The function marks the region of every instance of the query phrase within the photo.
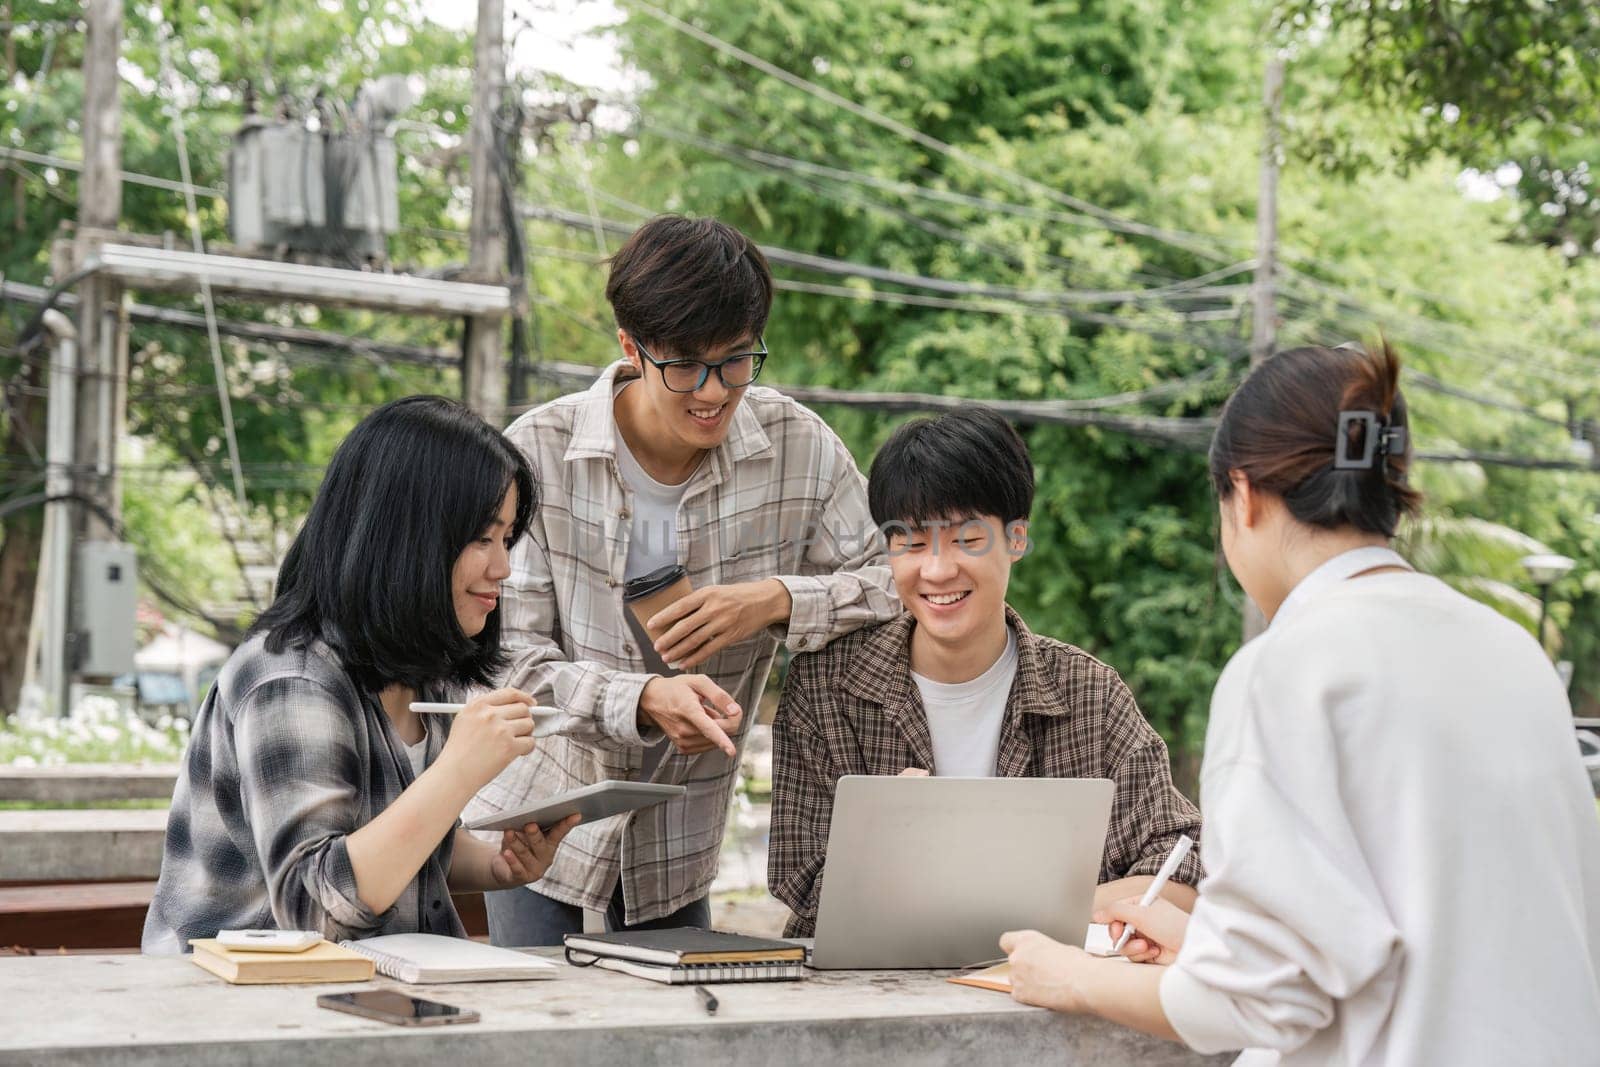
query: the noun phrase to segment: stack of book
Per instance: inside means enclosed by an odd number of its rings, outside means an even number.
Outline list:
[[[233,985],[356,982],[371,980],[375,971],[374,961],[366,956],[324,940],[304,950],[295,952],[248,950],[221,945],[216,939],[191,939],[192,962]]]
[[[566,958],[574,966],[596,966],[668,984],[692,984],[794,980],[806,977],[804,947],[793,943],[690,928],[569,935],[565,936]]]

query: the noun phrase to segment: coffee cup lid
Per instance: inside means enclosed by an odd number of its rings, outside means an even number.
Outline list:
[[[624,600],[629,601],[646,597],[671,586],[685,576],[687,572],[682,565],[673,564],[661,568],[627,582],[624,587]]]

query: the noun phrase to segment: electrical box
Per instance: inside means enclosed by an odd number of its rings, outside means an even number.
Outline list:
[[[272,253],[299,252],[340,259],[357,266],[385,261],[387,237],[399,229],[398,190],[398,155],[389,125],[417,96],[405,78],[387,75],[363,86],[352,109],[319,96],[312,110],[295,116],[290,108],[271,119],[250,113],[235,135],[229,158],[229,214],[231,238],[241,248]]]
[[[138,594],[136,552],[132,546],[123,542],[87,541],[78,545],[77,576],[76,672],[91,677],[122,675],[134,671],[136,609]]]

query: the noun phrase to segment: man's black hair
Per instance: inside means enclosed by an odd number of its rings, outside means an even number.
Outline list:
[[[1006,525],[1029,518],[1036,484],[1028,448],[1008,421],[989,408],[975,406],[935,418],[919,418],[901,425],[879,450],[870,468],[869,503],[874,522],[881,528],[898,523],[914,528],[936,521],[996,516]]]
[[[373,692],[395,683],[418,689],[440,685],[491,684],[503,661],[498,607],[477,636],[468,638],[456,619],[451,576],[460,553],[496,520],[507,490],[517,487],[516,515],[510,535],[514,542],[526,532],[537,504],[537,487],[527,459],[503,435],[462,404],[441,397],[414,396],[387,403],[364,418],[337,448],[307,517],[280,569],[274,601],[251,629],[266,634],[266,648],[275,653],[320,639],[333,648],[358,684]]]
[[[766,327],[773,299],[773,280],[767,261],[757,245],[737,229],[714,219],[661,215],[640,226],[613,257],[605,293],[619,327],[658,358],[700,358],[707,350],[740,342],[753,344]]]

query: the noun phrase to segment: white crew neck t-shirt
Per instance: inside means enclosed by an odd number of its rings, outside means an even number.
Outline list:
[[[629,543],[624,569],[624,581],[630,581],[679,562],[679,542],[676,526],[679,509],[691,478],[678,485],[666,485],[651,477],[633,455],[618,428],[616,434],[618,470],[633,499]],[[629,611],[624,613],[626,623],[644,661],[644,673],[667,677],[680,673],[667,666],[655,649],[646,630]],[[671,745],[663,740],[645,747],[641,775],[642,779],[651,781]]]
[[[912,671],[912,678],[921,696],[931,735],[935,766],[931,770],[941,777],[992,777],[995,773],[1001,728],[1006,714],[1008,698],[1017,669],[1017,645],[1014,631],[1008,625],[1006,647],[997,661],[977,678],[961,683],[939,683]]]
[[[618,469],[624,483],[633,495],[630,536],[623,580],[629,581],[680,561],[676,518],[688,485],[688,479],[680,485],[665,485],[650,476],[630,451],[619,429],[616,434]]]
[[[428,732],[425,719],[424,721],[422,738],[416,744],[408,744],[402,743],[413,772],[414,779],[420,776],[424,771],[428,741]]]

